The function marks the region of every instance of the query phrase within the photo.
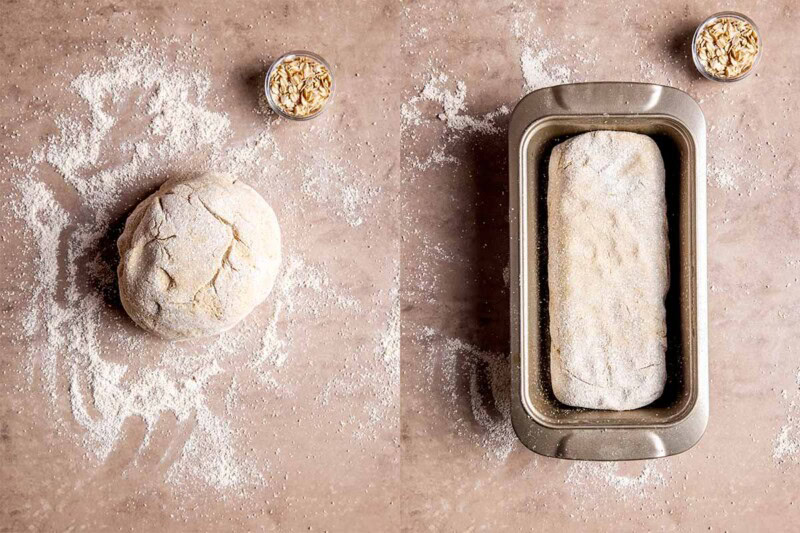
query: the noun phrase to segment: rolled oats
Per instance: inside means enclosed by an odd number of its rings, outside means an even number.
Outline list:
[[[760,43],[758,34],[750,23],[742,19],[731,17],[723,17],[712,21],[702,28],[695,44],[697,54],[699,61],[708,74],[723,79],[737,78],[749,71],[754,65],[759,51]]]
[[[273,70],[269,80],[269,88],[272,99],[284,112],[290,115],[300,117],[307,117],[320,111],[331,96],[332,84],[331,76],[327,67],[313,58],[307,56],[295,55],[284,60]]]

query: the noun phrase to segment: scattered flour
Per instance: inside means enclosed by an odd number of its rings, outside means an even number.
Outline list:
[[[654,489],[665,486],[667,482],[665,475],[657,470],[652,462],[647,462],[639,473],[635,475],[626,475],[619,473],[621,463],[609,462],[575,462],[568,470],[565,483],[569,485],[575,497],[580,499],[584,504],[588,498],[595,498],[599,495],[608,495],[609,491],[613,491],[612,495],[615,499],[626,500],[630,498],[643,499],[652,498]]]
[[[527,93],[541,88],[571,82],[572,71],[562,63],[557,60],[556,52],[542,36],[534,11],[516,14],[511,23],[512,33],[521,46],[520,63],[523,79],[523,90]]]
[[[278,328],[278,323],[284,308],[283,300],[278,300],[274,303],[272,314],[261,339],[259,349],[250,363],[250,367],[258,371],[261,382],[278,391],[281,386],[272,372],[280,372],[289,357],[288,350],[290,341],[288,332],[281,332]]]
[[[367,390],[369,394],[369,400],[364,403],[366,421],[360,421],[354,417],[347,422],[354,427],[353,435],[359,439],[376,439],[378,428],[389,429],[395,431],[399,429],[400,421],[399,413],[400,399],[400,325],[399,270],[399,264],[393,265],[396,273],[394,287],[389,293],[390,308],[386,315],[384,325],[376,336],[374,349],[371,358],[360,359],[353,364],[346,365],[345,369],[337,376],[330,380],[322,392],[321,403],[328,406],[332,398],[344,399]],[[376,295],[376,299],[380,301],[382,295]],[[340,430],[349,424],[342,423]]]
[[[524,88],[525,92],[530,92],[540,88],[552,86],[569,82],[571,77],[571,71],[567,67],[557,64],[549,64],[554,54],[550,49],[537,46],[535,43],[530,45],[525,45],[522,50],[520,60],[524,82]]]
[[[143,190],[175,172],[215,169],[248,176],[255,186],[269,179],[269,191],[281,197],[288,196],[283,180],[273,180],[285,160],[267,122],[259,135],[235,141],[228,114],[216,109],[220,99],[212,97],[210,77],[183,52],[132,42],[120,45],[110,57],[96,61],[68,83],[67,94],[78,99],[67,114],[54,117],[56,132],[26,157],[8,156],[16,195],[11,202],[11,212],[24,223],[25,234],[36,257],[30,308],[22,318],[22,334],[16,341],[29,347],[25,373],[31,388],[40,382],[51,403],[53,422],[85,447],[87,459],[101,463],[126,441],[130,420],[142,420],[147,430],[138,447],[139,455],[155,443],[154,435],[165,417],[174,419],[185,438],[174,452],[154,450],[168,461],[164,480],[177,486],[194,485],[219,490],[223,497],[265,482],[263,460],[257,464],[241,450],[250,443],[248,434],[234,424],[242,381],[248,374],[240,374],[236,362],[247,345],[256,345],[245,366],[263,386],[281,391],[289,387],[278,375],[291,364],[290,347],[306,333],[298,316],[322,316],[330,306],[360,313],[361,303],[336,287],[324,270],[288,250],[262,325],[256,317],[211,342],[159,344],[131,326],[108,301],[115,300],[115,226],[133,206],[121,203],[122,193],[137,187]],[[308,176],[302,192],[327,205],[353,226],[362,224],[369,199],[380,191],[355,185],[353,173],[318,160],[316,175]],[[60,181],[70,185],[77,195],[77,210],[57,202],[52,183]],[[399,359],[387,355],[380,374],[398,389]],[[73,420],[60,418],[66,390]],[[385,339],[377,339],[376,348],[384,357]],[[285,167],[296,168],[299,161],[291,160]],[[282,228],[294,231],[284,218]],[[73,433],[77,422],[82,432]]]
[[[413,342],[425,348],[427,355],[424,371],[424,392],[440,399],[447,411],[447,419],[455,421],[457,433],[483,450],[487,459],[493,462],[506,460],[518,442],[510,421],[510,387],[507,355],[483,350],[458,338],[449,337],[430,328],[420,328]],[[506,104],[484,114],[471,113],[467,107],[468,87],[464,80],[454,79],[432,60],[415,78],[420,83],[401,107],[401,121],[404,181],[413,180],[419,172],[442,169],[445,173],[462,166],[463,161],[451,152],[454,147],[463,147],[465,143],[488,138],[495,139],[505,135],[505,117],[511,113]],[[437,264],[460,261],[447,248],[447,243],[434,243],[424,236],[412,235],[422,243],[422,259],[416,268],[404,273],[403,298],[413,302],[439,303]],[[420,134],[437,123],[444,125],[440,139],[431,146],[429,136],[422,143]],[[414,213],[406,210],[403,228],[415,234]],[[407,36],[408,42],[420,40],[416,35]],[[469,418],[464,416],[465,408],[470,414]]]
[[[796,387],[791,395],[785,391],[783,395],[785,400],[788,401],[786,408],[787,412],[787,419],[780,429],[774,441],[773,448],[773,460],[779,464],[789,462],[797,464],[800,463],[800,371],[798,371],[796,377]]]
[[[410,103],[401,103],[401,122],[403,129],[407,131],[410,127],[422,125],[423,121],[422,113],[415,105],[418,100],[414,100],[415,96]]]
[[[463,138],[473,139],[477,136],[501,136],[505,130],[499,119],[510,113],[509,107],[502,105],[495,110],[481,115],[472,115],[467,112],[467,87],[464,81],[456,80],[454,90],[447,74],[432,69],[419,92],[401,105],[401,133],[405,141],[403,155],[404,170],[407,175],[404,179],[413,179],[419,172],[446,166],[457,167],[462,161],[447,151]],[[422,127],[434,122],[430,117],[434,116],[445,125],[445,132],[440,143],[429,150],[425,157],[420,157],[413,146],[409,146],[408,142],[416,139],[417,133]],[[429,111],[430,103],[435,103],[440,111]]]
[[[796,415],[787,415],[787,422],[781,428],[778,435],[775,440],[773,450],[773,459],[778,463],[783,463],[789,461],[796,463],[800,463],[800,427],[797,422]],[[796,410],[797,407],[795,403],[791,410]]]
[[[59,133],[49,139],[45,151],[46,159],[78,192],[85,203],[103,215],[107,207],[114,203],[120,191],[141,175],[152,145],[158,146],[155,150],[165,160],[173,159],[202,147],[220,150],[231,135],[230,124],[227,114],[209,110],[207,100],[210,83],[207,74],[179,66],[169,61],[164,52],[134,41],[127,52],[107,58],[98,69],[88,68],[71,82],[70,89],[88,106],[88,116],[59,116],[55,120]],[[150,136],[159,140],[154,143],[127,143],[130,153],[130,162],[121,166],[102,169],[102,154],[109,149],[110,135],[117,122],[114,114],[133,99],[137,105],[136,118],[146,121]]]
[[[374,397],[379,400],[368,406],[370,424],[374,426],[380,424],[387,424],[393,427],[399,427],[400,383],[400,325],[401,316],[399,292],[396,285],[391,291],[389,296],[391,305],[386,317],[385,325],[378,334],[376,346],[374,353],[374,365],[378,370],[370,381],[375,391]]]
[[[451,262],[459,262],[459,257],[455,254],[446,250],[442,243],[432,243],[428,237],[424,236],[422,238],[422,257],[432,263]]]
[[[448,76],[444,73],[432,74],[421,90],[419,96],[414,97],[408,102],[408,106],[415,106],[422,101],[436,102],[441,105],[443,110],[436,115],[453,132],[475,132],[485,134],[495,134],[502,131],[495,121],[500,117],[509,114],[510,110],[505,106],[501,106],[496,110],[480,116],[473,116],[466,113],[466,103],[467,91],[466,84],[460,80],[455,81],[455,92],[446,88],[449,80]],[[404,117],[415,117],[415,112],[405,111]],[[420,111],[416,110],[416,115],[421,115]]]
[[[37,303],[44,299],[52,299],[58,287],[60,236],[70,222],[69,215],[55,200],[51,191],[46,185],[26,177],[15,185],[21,196],[18,201],[13,202],[12,209],[22,219],[33,234],[35,241],[39,244],[40,260],[36,262],[34,276],[38,283],[34,286],[31,301]],[[23,322],[25,336],[30,338],[38,327],[40,317],[39,306],[31,305]]]
[[[302,192],[315,200],[322,205],[331,207],[336,215],[346,220],[351,226],[356,227],[364,224],[363,211],[380,192],[380,187],[368,187],[354,182],[353,177],[354,170],[349,170],[338,164],[317,156],[312,156],[310,165],[305,166]]]
[[[215,344],[201,356],[193,356],[191,348],[173,347],[154,365],[142,365],[137,358],[142,343],[127,335],[102,296],[115,281],[114,268],[103,258],[113,240],[112,223],[127,206],[119,206],[120,192],[166,168],[160,163],[202,148],[219,158],[231,134],[227,115],[209,109],[207,99],[210,82],[205,72],[176,65],[162,52],[135,42],[123,46],[117,54],[102,61],[99,67],[87,67],[68,87],[83,103],[74,114],[54,117],[57,131],[21,165],[24,175],[14,180],[19,195],[12,210],[26,224],[38,258],[31,308],[24,320],[23,333],[29,339],[43,334],[43,342],[28,342],[28,378],[33,385],[36,368],[40,366],[44,387],[55,410],[64,387],[68,388],[72,415],[85,432],[75,437],[86,447],[88,457],[103,462],[126,436],[126,422],[137,417],[145,423],[146,431],[138,451],[147,449],[158,421],[168,413],[192,429],[178,457],[167,470],[166,481],[181,482],[196,481],[218,490],[264,481],[253,463],[236,455],[234,433],[228,421],[210,407],[208,396],[210,382],[225,372],[216,360]],[[78,194],[81,204],[94,220],[73,223],[44,181],[54,169]],[[133,103],[133,121],[143,123],[137,137],[113,144],[118,115]],[[106,154],[119,155],[124,162],[114,167],[106,159]],[[114,341],[110,349],[102,333],[110,330]],[[189,364],[178,366],[168,364],[173,357]],[[127,356],[115,363],[121,349]],[[65,420],[56,422],[70,428]]]
[[[215,153],[212,165],[216,168],[233,175],[259,177],[266,180],[277,172],[276,164],[285,160],[279,149],[272,133],[268,130],[265,130],[253,138],[247,139],[243,145],[237,148],[232,148],[222,152]]]
[[[441,145],[434,147],[424,159],[419,158],[413,154],[409,154],[406,158],[411,168],[418,171],[422,171],[450,164],[457,166],[463,162],[454,156],[446,153],[446,146]]]
[[[460,339],[445,337],[431,328],[423,328],[416,337],[417,342],[427,345],[428,358],[424,371],[428,380],[426,389],[430,392],[440,390],[452,420],[456,421],[458,433],[484,448],[486,458],[495,461],[505,461],[518,443],[511,423],[509,366],[508,355],[483,350]],[[462,412],[465,406],[465,396],[462,391],[466,388],[469,392],[468,397],[471,419],[464,419]]]
[[[309,264],[299,255],[293,254],[284,259],[285,263],[273,293],[272,313],[261,337],[260,346],[248,366],[257,372],[261,382],[270,388],[287,395],[291,393],[286,384],[277,381],[289,357],[289,351],[294,339],[295,321],[298,315],[318,317],[331,307],[356,313],[361,312],[361,305],[357,300],[348,296],[334,286],[328,275],[319,268]]]
[[[730,191],[746,191],[748,195],[752,195],[761,185],[767,183],[770,177],[766,171],[758,164],[758,160],[767,157],[768,145],[753,140],[759,134],[746,123],[744,115],[730,115],[717,120],[709,127],[708,172],[709,184],[713,187]],[[728,148],[733,146],[744,147],[733,151]]]

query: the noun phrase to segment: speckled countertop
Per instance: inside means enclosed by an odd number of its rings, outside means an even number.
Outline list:
[[[408,531],[712,531],[791,530],[800,527],[798,447],[789,452],[782,442],[797,442],[800,357],[797,353],[798,270],[798,110],[794,102],[800,67],[790,40],[799,13],[788,3],[624,2],[493,3],[410,4],[405,11],[402,56],[409,75],[404,87],[403,190],[403,281],[402,408],[404,517]],[[563,81],[648,81],[678,87],[699,101],[708,124],[708,242],[711,414],[706,434],[695,448],[668,459],[620,464],[579,463],[534,456],[504,431],[502,389],[495,376],[504,374],[509,344],[509,311],[504,268],[508,263],[506,107],[511,108],[529,90]],[[689,43],[696,24],[720,9],[739,10],[757,21],[767,47],[757,75],[737,84],[718,84],[703,79],[692,66]],[[461,101],[458,82],[465,93],[463,114],[479,123],[469,126],[445,113],[434,88],[450,95],[449,102]]]
[[[800,356],[795,352],[800,276],[797,109],[794,100],[800,65],[793,41],[799,15],[791,2],[678,3],[522,2],[235,2],[42,4],[1,2],[0,191],[9,201],[0,207],[2,257],[0,338],[0,531],[545,531],[788,531],[800,528],[797,500],[800,489]],[[201,462],[194,482],[170,482],[169,473],[198,426],[193,415],[183,420],[165,412],[151,434],[141,418],[127,418],[111,452],[99,460],[86,441],[86,426],[76,416],[70,378],[58,374],[51,394],[37,365],[47,345],[46,328],[26,338],[23,331],[37,278],[35,237],[18,219],[19,186],[32,159],[41,167],[37,176],[75,225],[92,219],[86,199],[34,154],[59,130],[57,116],[75,116],[85,107],[68,88],[71,80],[134,41],[169,51],[170,62],[204,73],[211,85],[203,107],[228,116],[230,133],[216,162],[264,149],[265,162],[250,181],[277,211],[285,236],[285,265],[298,268],[291,298],[279,291],[255,311],[216,359],[220,368],[206,384],[202,403],[230,425],[228,442],[236,461],[256,466],[258,477],[221,488],[203,482]],[[621,464],[577,463],[536,456],[517,442],[507,416],[509,330],[506,129],[510,110],[527,91],[554,83],[601,80],[644,81],[676,86],[698,100],[708,121],[708,241],[711,416],[706,434],[696,447],[674,458]],[[337,83],[335,106],[309,124],[275,120],[259,99],[268,60],[297,47],[316,51],[332,63]],[[757,21],[767,48],[756,76],[729,86],[706,81],[693,69],[688,42],[699,21],[721,8],[739,10]],[[141,350],[115,350],[115,335],[139,338],[106,286],[106,306],[98,326],[104,358],[146,373],[174,349],[145,337],[136,341]],[[201,146],[119,192],[109,217],[119,220],[170,173],[194,171],[205,150]],[[142,134],[141,116],[115,107],[116,122],[102,167],[124,164],[125,142]],[[268,370],[252,364],[273,324],[286,358],[270,358]],[[65,233],[58,249],[60,276],[67,262]],[[85,291],[92,295],[94,275],[87,270]],[[104,246],[113,253],[114,223]],[[397,327],[401,333],[399,351],[391,349]],[[257,143],[265,131],[274,148]],[[203,352],[202,342],[180,350]],[[81,377],[84,366],[65,369]]]
[[[74,338],[58,349],[54,399],[48,397],[44,365],[48,333],[40,328],[28,339],[20,334],[38,277],[36,237],[14,215],[11,203],[3,205],[2,326],[0,333],[0,448],[0,531],[341,531],[380,522],[389,529],[399,527],[397,393],[383,386],[392,379],[379,351],[393,305],[399,256],[397,202],[399,179],[399,108],[385,103],[397,99],[396,45],[384,36],[399,34],[398,8],[393,5],[351,5],[235,2],[50,4],[3,2],[0,29],[2,76],[0,93],[2,196],[18,202],[28,166],[17,161],[54,144],[47,139],[65,128],[57,117],[75,118],[86,129],[86,106],[69,87],[82,71],[102,85],[99,74],[143,64],[170,69],[161,96],[170,103],[162,117],[147,115],[147,105],[138,105],[139,89],[108,95],[104,108],[116,122],[101,147],[99,164],[83,170],[87,182],[101,179],[92,172],[131,163],[127,142],[149,142],[150,154],[140,166],[163,163],[157,172],[127,181],[110,203],[112,225],[102,251],[113,269],[114,240],[128,211],[169,176],[210,168],[204,158],[217,142],[213,128],[221,125],[227,140],[215,149],[218,165],[247,168],[239,177],[257,189],[277,212],[283,236],[283,262],[278,284],[270,297],[215,349],[214,339],[194,341],[177,348],[147,336],[127,321],[112,290],[96,324],[102,360],[128,367],[118,391],[128,394],[137,378],[162,369],[181,391],[195,380],[205,383],[196,408],[184,418],[165,410],[150,429],[141,417],[127,416],[120,428],[99,425],[110,416],[88,403],[89,423],[75,410],[75,389],[97,401],[91,366],[70,353]],[[334,107],[310,123],[280,121],[263,106],[263,78],[271,59],[296,48],[316,50],[333,64],[339,90]],[[44,161],[33,179],[46,185],[71,222],[58,241],[59,291],[64,291],[69,232],[93,219],[92,195],[81,195]],[[167,149],[152,132],[156,118],[179,128],[165,136],[174,140],[204,137],[192,129],[194,117],[211,128],[209,141],[184,150]],[[85,298],[98,292],[92,270],[80,262],[78,287]],[[193,442],[208,447],[199,461],[189,453]],[[182,354],[185,370],[163,362],[174,354]],[[129,59],[119,67],[102,66],[105,57]],[[111,452],[97,458],[98,444],[111,442]],[[63,144],[80,148],[79,140],[67,134]],[[184,95],[169,93],[175,86],[193,89]],[[155,387],[154,397],[170,393]],[[152,53],[135,52],[147,44]]]

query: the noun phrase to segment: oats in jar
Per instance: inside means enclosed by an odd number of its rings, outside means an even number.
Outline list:
[[[722,17],[713,20],[706,24],[700,31],[694,44],[697,58],[699,62],[708,74],[718,79],[732,79],[741,77],[752,69],[758,56],[761,44],[758,33],[750,22],[736,17]]]
[[[332,79],[328,67],[310,56],[295,55],[284,58],[272,71],[268,82],[269,90],[272,101],[280,110],[292,117],[305,118],[315,115],[320,111],[330,98],[332,94]]]

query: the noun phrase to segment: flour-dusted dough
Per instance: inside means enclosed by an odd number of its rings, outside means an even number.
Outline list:
[[[118,244],[121,261],[118,267],[120,297],[125,310],[138,325],[166,339],[182,339],[217,334],[234,326],[267,297],[275,281],[280,261],[280,232],[276,217],[270,206],[254,189],[228,175],[209,173],[188,181],[169,180],[159,190],[140,203],[127,220]]]
[[[548,205],[548,263],[552,385],[556,398],[566,405],[598,409],[627,410],[645,406],[662,395],[666,379],[666,316],[664,300],[669,284],[667,257],[668,253],[664,165],[658,146],[648,136],[627,132],[597,131],[579,135],[553,148],[549,166]]]

